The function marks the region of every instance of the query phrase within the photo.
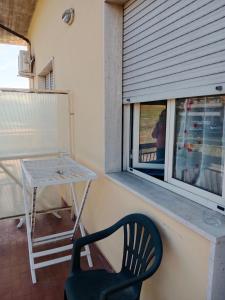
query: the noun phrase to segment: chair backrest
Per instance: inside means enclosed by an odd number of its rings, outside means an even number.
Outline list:
[[[143,280],[151,276],[158,268],[161,262],[162,256],[163,251],[161,238],[158,230],[156,226],[150,218],[145,215],[141,214],[132,214],[127,216],[121,220],[123,224],[124,234],[124,249],[123,256],[122,267],[121,271],[128,273],[131,277],[136,277],[143,274]]]

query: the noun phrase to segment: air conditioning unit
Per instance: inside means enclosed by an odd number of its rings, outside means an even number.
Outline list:
[[[32,59],[29,51],[24,50],[20,50],[19,52],[18,61],[18,75],[24,77],[32,77],[35,75],[32,72],[32,65],[33,59]]]

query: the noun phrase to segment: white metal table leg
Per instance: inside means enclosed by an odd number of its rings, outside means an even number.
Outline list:
[[[44,257],[72,249],[73,245],[72,243],[57,247],[52,247],[45,250],[38,251],[35,247],[39,245],[52,243],[56,241],[65,240],[69,239],[71,241],[75,234],[79,225],[82,236],[85,236],[85,231],[83,226],[80,221],[81,216],[85,203],[91,182],[91,180],[96,178],[96,174],[88,169],[69,158],[52,158],[54,159],[32,160],[27,160],[22,162],[22,172],[25,213],[27,228],[27,234],[29,254],[30,269],[33,283],[36,283],[36,269],[42,268],[67,261],[71,259],[71,255],[61,256],[56,258],[48,259],[39,262],[35,262],[38,257]],[[37,193],[37,189],[44,188],[53,185],[59,185],[62,184],[71,184],[71,192],[74,204],[74,209],[76,209],[77,218],[73,229],[69,231],[34,238],[36,207],[35,205]],[[78,204],[75,192],[72,184],[88,180],[88,181],[85,187],[83,196],[81,201],[81,205]],[[93,267],[89,246],[88,244],[81,253],[81,256],[86,256],[90,267]],[[27,186],[33,189],[33,193],[28,190]]]
[[[62,219],[61,215],[56,211],[51,213],[53,214],[52,215],[56,217],[58,219]]]
[[[35,187],[33,188],[32,199],[32,204],[31,219],[31,238],[33,238],[35,226],[36,218],[36,201],[37,191],[37,187]]]
[[[21,217],[19,220],[19,224],[18,222],[17,227],[19,230],[23,225],[25,222],[25,217]]]
[[[73,184],[71,184],[71,189],[74,206],[76,212],[77,218],[74,226],[73,233],[73,239],[78,226],[79,224],[81,235],[83,238],[86,234],[83,225],[80,221],[80,219],[84,205],[88,192],[91,182],[92,181],[88,181],[85,188],[83,198],[81,203],[80,210],[78,207],[76,191],[75,190]],[[85,250],[88,262],[89,267],[92,268],[93,266],[92,257],[91,259],[90,249],[88,245],[85,245]]]
[[[31,273],[32,281],[35,285],[36,281],[37,283],[35,270],[34,266],[33,251],[31,235],[31,222],[29,214],[30,209],[30,205],[28,193],[24,182],[23,186],[24,202],[25,211],[26,225],[27,232],[28,246],[29,255],[30,269]],[[22,174],[23,179],[24,181],[24,174]]]
[[[77,229],[78,225],[80,221],[80,218],[82,213],[86,198],[87,198],[87,195],[90,187],[91,181],[92,180],[89,180],[86,185],[85,188],[81,203],[77,216],[75,224],[73,230],[75,236],[75,233]],[[74,190],[73,188],[72,190]]]

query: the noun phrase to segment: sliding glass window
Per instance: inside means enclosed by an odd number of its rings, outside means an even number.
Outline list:
[[[166,117],[167,105],[166,101],[161,101],[159,102],[155,102],[139,104],[135,105],[134,118],[134,127],[133,150],[133,163],[132,167],[144,173],[162,180],[164,179],[165,153],[166,125]]]
[[[176,100],[176,122],[174,155],[173,178],[177,179],[186,183],[213,193],[218,195],[222,195],[222,185],[224,165],[224,145],[225,141],[224,130],[224,103],[225,97],[221,96],[217,96],[213,97],[205,97],[181,99]]]
[[[154,182],[165,182],[169,185],[180,188],[182,191],[186,191],[225,206],[224,176],[225,116],[225,95],[197,97],[139,103],[131,105],[131,111],[130,116],[131,120],[129,129],[131,140],[129,149],[128,170]]]

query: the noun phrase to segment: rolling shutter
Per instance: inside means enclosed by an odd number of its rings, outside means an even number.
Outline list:
[[[136,102],[167,99],[179,97],[186,97],[224,93],[225,89],[225,0],[133,0],[128,2],[124,8],[123,59],[123,96],[124,100],[130,99],[131,102]],[[223,86],[223,91],[218,91],[218,86]]]
[[[45,77],[45,88],[49,90],[53,90],[54,88],[54,76],[53,71],[50,71]]]

